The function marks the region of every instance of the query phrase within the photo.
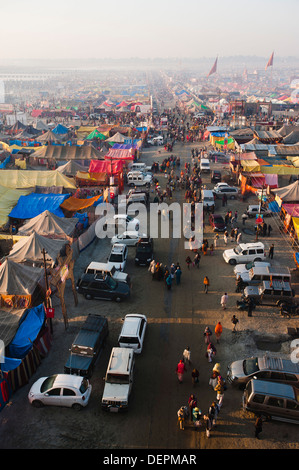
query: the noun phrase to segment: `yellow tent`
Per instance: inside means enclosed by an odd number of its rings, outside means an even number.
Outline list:
[[[8,215],[15,206],[19,200],[20,196],[25,195],[31,194],[32,190],[26,190],[12,189],[0,186],[0,225],[1,227],[7,223],[8,219]]]
[[[260,166],[255,160],[241,160],[241,164],[243,168],[243,171],[248,172],[259,172],[261,171]]]
[[[296,233],[297,235],[298,240],[299,238],[299,218],[297,217],[292,217],[293,225]]]
[[[18,159],[15,160],[15,165],[22,169],[26,169],[26,160]]]
[[[77,137],[80,140],[84,140],[85,136],[86,137],[92,132],[96,129],[97,129],[97,127],[91,126],[80,126],[78,130],[76,131]]]
[[[299,168],[291,167],[292,166],[277,165],[273,165],[271,166],[261,166],[260,169],[261,173],[266,174],[271,174],[286,175],[290,175],[294,174],[295,175],[299,175]]]
[[[75,189],[76,187],[73,179],[65,176],[57,170],[50,171],[28,170],[24,170],[20,169],[16,170],[11,170],[1,169],[0,171],[1,185],[7,188],[18,189],[33,188],[36,186],[50,187],[53,186],[61,186],[67,189]]]

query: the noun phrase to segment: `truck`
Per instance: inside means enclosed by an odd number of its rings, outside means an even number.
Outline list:
[[[103,316],[95,314],[88,314],[84,324],[75,338],[70,349],[70,355],[64,367],[64,372],[67,374],[78,375],[89,378],[92,376],[95,364],[105,344],[106,339],[108,335],[108,320]]]

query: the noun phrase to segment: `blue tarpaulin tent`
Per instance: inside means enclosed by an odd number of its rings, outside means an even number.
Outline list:
[[[70,197],[70,194],[52,194],[54,193],[46,194],[33,193],[26,196],[20,196],[17,204],[10,213],[9,217],[20,219],[29,219],[37,216],[46,210],[48,210],[52,213],[60,217],[64,217],[63,212],[60,207],[64,200]]]
[[[33,343],[37,337],[44,323],[45,319],[45,312],[44,305],[42,304],[38,306],[27,310],[22,318],[17,332],[8,347],[8,352],[10,357],[17,359],[23,359],[33,347]]]
[[[10,158],[12,157],[8,156],[0,165],[0,169],[6,168],[6,165],[10,162]]]
[[[59,124],[51,131],[55,134],[67,134],[69,131],[70,130],[66,127],[60,124]]]

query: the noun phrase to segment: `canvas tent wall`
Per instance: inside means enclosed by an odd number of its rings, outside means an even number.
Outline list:
[[[75,145],[48,145],[36,150],[36,151],[30,155],[30,159],[54,159],[58,161],[65,160],[81,160],[81,161],[85,160],[96,159],[101,157],[101,153],[95,148],[91,145],[85,145],[81,146]]]
[[[299,182],[298,180],[293,183],[292,184],[282,188],[273,189],[272,192],[273,192],[278,203],[281,205],[281,203],[288,203],[295,202],[299,203]]]
[[[78,222],[78,218],[62,218],[54,214],[48,210],[45,211],[28,221],[19,229],[18,234],[20,236],[30,236],[33,232],[48,238],[63,239],[69,240],[74,234],[76,226]]]
[[[78,171],[87,171],[88,169],[89,168],[85,166],[80,164],[73,160],[70,160],[65,164],[58,167],[57,169],[60,173],[70,177],[74,177]]]
[[[3,227],[7,223],[9,219],[8,215],[18,202],[20,197],[30,194],[30,190],[22,190],[6,188],[0,185],[0,227]]]
[[[34,232],[28,237],[24,237],[16,243],[14,245],[8,256],[8,260],[20,263],[29,263],[43,265],[43,248],[45,251],[45,258],[47,265],[54,266],[58,256],[63,250],[68,242],[62,239],[50,239]]]

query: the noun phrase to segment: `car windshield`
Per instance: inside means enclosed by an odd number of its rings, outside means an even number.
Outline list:
[[[107,374],[107,376],[106,380],[108,383],[117,384],[129,384],[129,375],[115,374]]]
[[[223,223],[223,221],[222,217],[214,217],[214,221],[215,223],[219,223],[219,224]]]
[[[121,254],[115,254],[113,253],[110,255],[109,262],[117,262],[121,263],[123,260],[123,258]]]
[[[55,381],[57,377],[57,375],[53,375],[51,376],[50,376],[42,383],[40,391],[43,393],[47,392],[48,390],[52,388]]]
[[[259,371],[258,362],[258,358],[251,358],[243,361],[243,366],[244,374],[247,375],[247,376]]]
[[[233,251],[237,254],[241,254],[242,252],[242,250],[240,246],[238,246],[234,248]]]
[[[108,285],[111,289],[115,289],[117,286],[117,282],[112,278],[107,276],[107,277],[106,281]]]

